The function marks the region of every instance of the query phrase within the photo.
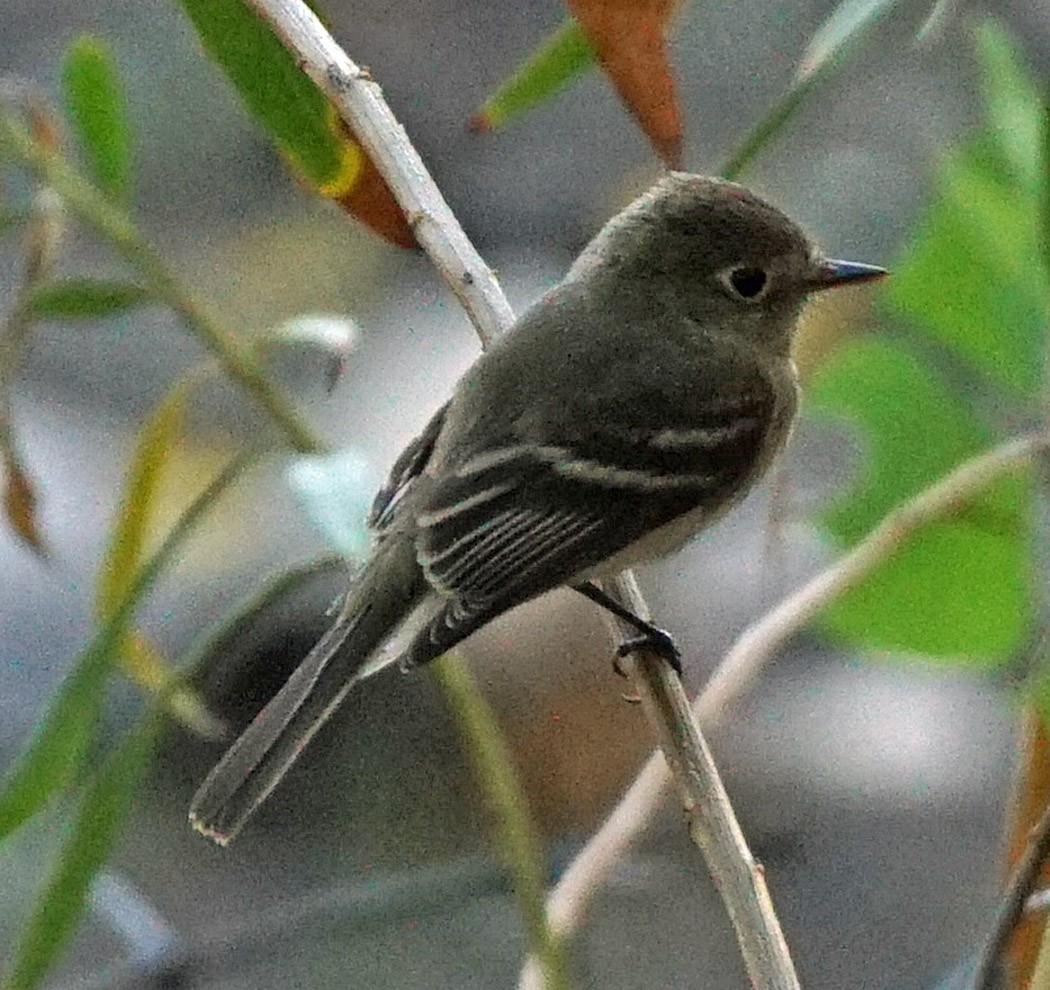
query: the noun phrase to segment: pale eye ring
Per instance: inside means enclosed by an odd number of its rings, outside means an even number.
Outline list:
[[[731,295],[746,302],[757,302],[764,296],[769,286],[769,277],[765,269],[755,266],[740,265],[726,270],[720,275],[720,279]]]

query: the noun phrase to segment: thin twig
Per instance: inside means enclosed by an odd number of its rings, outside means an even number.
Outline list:
[[[494,275],[464,233],[405,132],[385,102],[380,87],[344,53],[310,9],[298,0],[250,0],[316,85],[324,92],[379,170],[409,220],[417,240],[451,288],[475,326],[483,348],[512,326],[515,316]],[[463,671],[457,671],[458,658],[448,655],[438,676],[464,735],[471,739],[467,750],[497,817],[500,843],[516,881],[515,888],[525,924],[530,950],[538,960],[544,984],[552,990],[568,987],[568,961],[563,945],[552,936],[544,912],[545,873],[540,859],[529,852],[538,844],[524,801],[513,785],[517,777],[505,749],[479,728],[479,723],[493,721],[487,703]]]
[[[648,718],[657,731],[661,750],[679,789],[688,820],[690,836],[703,855],[732,922],[753,987],[774,990],[798,990],[800,985],[759,864],[755,861],[747,845],[707,743],[679,679],[668,663],[650,651],[641,651],[624,659],[622,665],[636,686]],[[644,606],[630,571],[616,579],[621,593],[633,609]]]
[[[1023,853],[1007,886],[990,933],[975,967],[972,984],[973,990],[989,990],[996,985],[996,965],[1025,909],[1027,899],[1033,893],[1039,878],[1040,871],[1050,852],[1050,805],[1048,805],[1037,824],[1031,830]]]
[[[966,506],[998,478],[1023,469],[1050,446],[1050,437],[1042,433],[1017,438],[967,461],[892,512],[853,549],[801,587],[755,623],[738,638],[693,704],[694,712],[708,731],[723,721],[731,704],[745,693],[783,644],[828,606],[865,579],[919,531]],[[662,752],[654,752],[615,809],[566,870],[546,901],[548,917],[555,934],[566,940],[579,928],[590,902],[634,840],[652,820],[671,780]],[[519,984],[522,990],[535,986],[531,967],[526,967]]]
[[[418,240],[440,270],[470,316],[484,345],[512,324],[514,315],[493,275],[467,239],[371,76],[351,61],[301,0],[251,0],[316,84],[326,94],[373,161],[407,215]],[[641,651],[630,665],[638,691],[647,700],[646,710],[678,773],[688,808],[710,808],[698,796],[724,793],[700,733],[686,702],[679,680],[661,658]],[[760,879],[738,830],[712,828],[709,841],[705,827],[704,852],[715,859],[708,863],[720,878],[723,871]],[[782,945],[783,941],[771,909],[750,910],[742,902],[728,906],[742,945]],[[798,985],[785,948],[767,954],[745,951],[745,964],[756,988],[790,988]],[[649,612],[629,571],[619,582],[636,614]],[[547,958],[544,967],[548,981],[554,975],[554,960]]]
[[[568,990],[571,985],[569,959],[565,943],[553,936],[544,908],[545,862],[542,848],[520,779],[491,707],[487,704],[467,669],[452,653],[435,663],[435,673],[455,715],[476,777],[489,798],[492,812],[499,824],[497,831],[504,848],[504,857],[512,877],[512,885],[525,925],[529,946],[543,961],[542,971],[547,990]]]
[[[7,113],[0,112],[0,148],[14,156],[60,196],[69,209],[112,245],[121,256],[142,275],[152,293],[174,310],[188,329],[218,358],[229,377],[247,390],[266,411],[294,448],[303,453],[319,453],[324,447],[260,369],[249,348],[200,305],[172,273],[158,254],[143,240],[126,212],[113,203],[86,180],[61,156],[52,152]]]

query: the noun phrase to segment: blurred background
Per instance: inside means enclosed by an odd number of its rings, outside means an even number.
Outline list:
[[[215,849],[186,826],[187,801],[224,747],[172,726],[73,950],[51,982],[56,987],[151,985],[178,975],[182,986],[512,986],[522,954],[521,926],[489,836],[487,815],[439,691],[426,672],[380,677],[355,694],[229,851]],[[800,635],[711,740],[733,801],[769,881],[804,986],[926,987],[952,970],[986,928],[998,883],[1017,732],[1013,693],[999,680],[906,658],[854,653]],[[472,328],[423,255],[394,248],[299,186],[199,45],[178,5],[160,0],[2,0],[0,71],[33,80],[54,95],[64,46],[83,30],[110,41],[126,79],[135,139],[135,214],[152,245],[232,325],[249,335],[306,312],[354,318],[359,340],[330,394],[317,363],[293,354],[275,357],[274,369],[311,423],[358,459],[362,500],[480,350]],[[553,283],[600,224],[659,174],[652,151],[602,74],[595,72],[500,135],[469,134],[465,122],[485,97],[566,15],[560,3],[486,4],[468,0],[328,0],[330,28],[354,60],[369,66],[464,226],[519,310]],[[95,322],[40,324],[13,394],[14,417],[51,555],[45,563],[0,527],[0,767],[16,755],[92,628],[92,591],[137,425],[202,350],[160,307]],[[977,123],[976,70],[968,53],[971,4],[950,4],[943,30],[921,46],[913,40],[931,5],[904,2],[758,161],[745,180],[803,222],[831,255],[891,265],[929,196],[934,167]],[[475,637],[463,650],[508,735],[555,871],[604,817],[651,749],[642,711],[623,702],[604,625],[587,603],[560,592],[520,609]],[[834,556],[804,520],[841,490],[858,466],[857,442],[804,421],[784,462],[789,521],[772,532],[767,489],[676,556],[639,574],[656,617],[678,637],[693,692],[744,626]],[[597,900],[573,951],[580,987],[737,987],[744,978],[731,928],[672,802]],[[713,172],[788,84],[806,42],[835,5],[828,0],[688,4],[673,33],[672,54],[686,117],[686,167]],[[328,552],[273,456],[223,502],[142,611],[141,624],[173,655],[270,576]],[[333,565],[266,610],[199,682],[211,711],[235,728],[250,719],[311,645],[346,577]],[[168,522],[243,438],[266,431],[260,412],[230,386],[212,383],[193,398],[190,430],[165,481]],[[14,941],[69,812],[52,808],[6,846],[0,902],[0,952]],[[992,5],[1043,78],[1050,63],[1050,7],[1019,1]],[[881,329],[871,290],[857,290],[812,317],[816,338]],[[62,271],[101,274],[122,270],[90,234],[75,228],[61,258]],[[107,711],[108,731],[118,734],[137,710],[138,692],[125,685]],[[17,246],[0,252],[0,300],[9,299],[21,268]]]

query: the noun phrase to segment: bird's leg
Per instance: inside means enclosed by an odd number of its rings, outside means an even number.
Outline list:
[[[681,656],[673,637],[666,631],[639,617],[608,595],[594,583],[590,581],[572,585],[572,588],[593,602],[634,627],[640,635],[620,643],[616,651],[617,660],[639,649],[650,649],[660,654],[681,678],[682,673]],[[617,664],[617,672],[621,672]]]

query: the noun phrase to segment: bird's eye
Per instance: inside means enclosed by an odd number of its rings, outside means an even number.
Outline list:
[[[761,268],[744,266],[731,269],[723,275],[723,281],[733,294],[744,300],[754,301],[761,297],[767,287],[768,281],[767,273]]]

